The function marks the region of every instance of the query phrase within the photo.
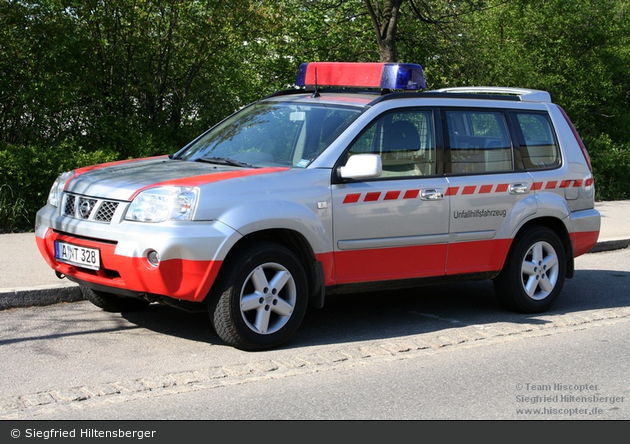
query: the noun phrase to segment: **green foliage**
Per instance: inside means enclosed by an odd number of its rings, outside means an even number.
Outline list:
[[[0,185],[0,233],[11,232],[17,230],[28,223],[28,212],[25,206],[25,200],[23,196],[17,196],[11,187],[7,184]]]
[[[630,176],[628,173],[630,170],[630,144],[622,144],[614,143],[607,134],[602,134],[597,137],[592,137],[588,136],[583,139],[588,148],[594,171],[596,196],[598,200],[609,200],[630,199]]]
[[[17,231],[23,231],[32,229],[34,222],[34,215],[46,202],[51,185],[59,174],[79,167],[112,161],[120,158],[119,153],[99,150],[89,152],[71,143],[61,143],[44,151],[34,146],[0,145],[0,185],[2,192],[0,203],[0,232]]]
[[[525,87],[549,91],[554,101],[564,107],[581,134],[615,133],[612,137],[630,140],[628,125],[628,112],[619,106],[628,101],[628,33],[630,29],[625,13],[614,7],[623,3],[615,0],[587,0],[576,2],[561,0],[534,1],[528,0],[514,0],[476,14],[469,27],[474,50],[469,56],[469,60],[477,65],[468,71],[470,75],[456,80],[458,84],[486,84]]]
[[[0,230],[23,230],[32,228],[36,210],[45,203],[49,187],[60,172],[93,163],[174,152],[209,127],[246,104],[279,89],[291,88],[299,64],[305,61],[378,61],[382,54],[378,38],[389,34],[391,7],[398,8],[394,53],[399,61],[422,63],[430,88],[463,85],[517,86],[548,90],[555,101],[564,107],[589,148],[594,166],[597,195],[600,199],[629,198],[630,188],[626,175],[630,145],[630,31],[626,0],[486,0],[235,0],[228,2],[201,0],[193,2],[165,0],[0,0]]]

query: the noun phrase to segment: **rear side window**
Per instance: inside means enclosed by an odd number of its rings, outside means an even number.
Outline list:
[[[560,163],[559,153],[554,132],[550,121],[548,115],[542,113],[520,112],[512,112],[512,114],[520,132],[519,136],[520,140],[520,149],[525,169],[543,169],[557,167]]]
[[[448,131],[450,161],[448,155],[446,156],[447,162],[446,171],[456,174],[498,172],[513,171],[513,154],[508,129],[503,112],[484,110],[476,110],[445,110],[445,115]]]

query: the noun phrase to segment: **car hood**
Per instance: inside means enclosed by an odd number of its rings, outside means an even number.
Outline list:
[[[78,194],[124,201],[130,201],[142,190],[158,186],[197,186],[213,182],[228,180],[251,175],[257,175],[286,170],[288,168],[246,168],[218,165],[171,159],[167,156],[158,157],[108,163],[77,169],[74,176],[67,183],[65,191]]]

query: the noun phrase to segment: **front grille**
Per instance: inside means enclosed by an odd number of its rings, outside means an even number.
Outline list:
[[[65,193],[64,196],[65,200],[63,206],[63,215],[78,219],[95,221],[99,222],[110,223],[120,202],[81,196]]]

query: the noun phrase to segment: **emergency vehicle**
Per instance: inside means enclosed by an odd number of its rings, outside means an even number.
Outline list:
[[[295,89],[277,92],[234,113],[173,154],[84,167],[61,174],[53,184],[46,204],[36,215],[37,248],[56,274],[79,284],[86,299],[105,310],[115,312],[137,309],[156,302],[191,311],[207,310],[214,329],[223,342],[244,350],[271,349],[287,342],[299,328],[308,306],[323,307],[326,295],[405,287],[455,280],[492,279],[500,301],[509,309],[531,314],[547,310],[559,296],[566,278],[574,276],[574,258],[589,251],[599,238],[600,214],[594,208],[594,180],[588,152],[566,113],[545,91],[496,87],[451,88],[427,91],[422,67],[416,64],[315,62],[300,65]]]

